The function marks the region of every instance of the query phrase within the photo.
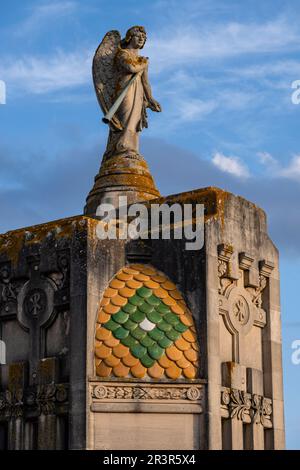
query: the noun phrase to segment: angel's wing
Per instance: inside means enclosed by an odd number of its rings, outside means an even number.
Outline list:
[[[121,40],[120,32],[114,30],[107,33],[96,51],[93,62],[93,79],[97,97],[101,108],[104,114],[106,114],[114,103],[116,86],[116,74],[114,68],[114,58]],[[113,119],[112,124],[118,129],[122,129],[122,126],[116,116]]]

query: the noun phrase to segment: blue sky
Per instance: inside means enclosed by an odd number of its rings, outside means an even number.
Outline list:
[[[154,95],[163,105],[163,114],[150,114],[150,128],[144,132],[140,142],[162,195],[211,185],[215,185],[246,197],[264,208],[268,212],[270,233],[281,254],[282,301],[287,443],[289,448],[300,448],[300,410],[298,402],[298,388],[300,384],[300,366],[291,364],[292,342],[300,337],[298,305],[300,202],[300,147],[299,136],[300,106],[292,103],[292,82],[300,79],[300,17],[299,0],[257,0],[195,0],[113,1],[95,0],[75,1],[0,0],[0,79],[7,83],[7,105],[0,105],[0,231],[82,213],[85,199],[99,166],[105,143],[107,128],[100,122],[101,116],[91,82],[91,58],[98,44],[108,29],[118,29],[123,35],[130,25],[141,24],[147,28],[148,39],[144,52],[150,59],[150,74]]]

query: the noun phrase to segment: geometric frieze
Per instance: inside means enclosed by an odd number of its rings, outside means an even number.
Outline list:
[[[96,375],[103,378],[112,377],[145,378],[158,379],[162,378],[174,380],[181,378],[188,379],[195,379],[198,373],[199,361],[199,351],[195,326],[193,317],[177,288],[165,275],[151,266],[142,264],[132,264],[120,270],[112,280],[105,291],[100,305],[97,319],[95,345],[95,363]]]
[[[123,400],[185,400],[196,402],[200,402],[203,397],[203,386],[197,384],[189,386],[183,385],[172,387],[165,385],[160,387],[152,385],[136,384],[129,383],[125,385],[113,385],[110,383],[105,383],[107,384],[94,385],[92,391],[92,397],[98,400],[106,399]]]
[[[140,382],[136,381],[124,382],[90,381],[91,412],[113,412],[154,413],[181,413],[188,414],[192,413],[201,414],[205,408],[205,381],[195,380],[191,383],[167,383]]]

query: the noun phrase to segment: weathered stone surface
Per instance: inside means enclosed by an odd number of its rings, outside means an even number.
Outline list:
[[[213,449],[230,448],[239,449],[284,448],[284,441],[278,253],[268,236],[265,213],[248,201],[215,188],[207,188],[193,192],[156,199],[155,203],[203,203],[205,207],[205,245],[200,251],[185,251],[185,240],[101,240],[97,236],[97,219],[81,216],[12,232],[0,237],[0,321],[2,338],[7,342],[7,365],[1,367],[0,414],[2,443],[7,442],[8,448],[70,448],[74,449],[117,448],[160,448]],[[199,350],[198,379],[150,377],[98,377],[95,362],[95,332],[101,300],[110,283],[125,265],[151,265],[173,283],[193,316]],[[116,436],[123,436],[121,444]],[[126,290],[124,296],[132,293]]]

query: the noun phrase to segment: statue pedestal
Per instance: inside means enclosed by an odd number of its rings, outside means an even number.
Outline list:
[[[98,219],[81,216],[10,232],[0,237],[0,330],[7,349],[7,364],[1,367],[1,389],[0,438],[12,449],[27,448],[120,449],[284,449],[284,434],[278,253],[268,235],[265,213],[250,202],[216,188],[207,188],[152,201],[156,203],[205,204],[204,247],[197,251],[186,251],[184,239],[131,241],[127,240],[100,240],[97,235]],[[147,337],[134,322],[142,321],[146,312],[150,317],[146,321]],[[152,334],[151,322],[159,325]]]
[[[85,208],[84,213],[91,216],[96,215],[97,207],[102,203],[109,203],[118,207],[118,196],[127,196],[128,204],[135,202],[148,200],[156,198],[160,196],[146,162],[141,156],[134,155],[125,157],[121,156],[117,156],[109,158],[103,161],[98,175],[95,178],[94,186],[88,195]]]

